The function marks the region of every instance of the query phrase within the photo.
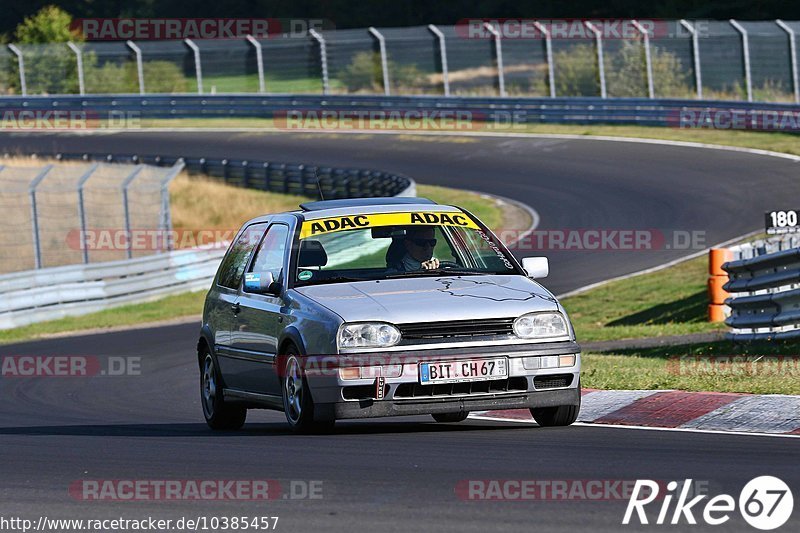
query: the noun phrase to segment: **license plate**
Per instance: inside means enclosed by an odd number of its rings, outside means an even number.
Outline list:
[[[502,378],[508,377],[507,362],[506,358],[467,360],[443,362],[420,363],[420,384],[454,383]]]

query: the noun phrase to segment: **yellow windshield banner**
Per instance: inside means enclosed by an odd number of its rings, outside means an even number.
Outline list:
[[[399,213],[387,213],[356,215],[324,218],[304,221],[300,233],[300,239],[304,239],[318,236],[324,234],[335,232],[375,227],[428,225],[451,226],[480,229],[476,223],[467,215],[462,212],[403,212]]]

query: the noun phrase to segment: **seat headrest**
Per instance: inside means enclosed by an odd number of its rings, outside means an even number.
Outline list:
[[[328,261],[328,257],[321,243],[316,240],[303,240],[301,242],[298,261],[298,266],[302,268],[305,267],[321,267],[326,265]]]

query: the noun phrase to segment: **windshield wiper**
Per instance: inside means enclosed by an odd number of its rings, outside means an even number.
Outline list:
[[[350,282],[370,281],[374,279],[370,278],[359,278],[339,275],[325,278],[321,278],[317,280],[308,280],[312,282],[301,285],[302,286],[317,285],[329,283]]]
[[[480,275],[484,276],[494,274],[479,271],[452,269],[426,269],[388,274],[383,277],[386,279],[411,277],[428,276],[457,275]]]

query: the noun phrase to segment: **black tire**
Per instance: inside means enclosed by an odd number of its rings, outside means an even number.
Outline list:
[[[463,411],[464,412],[452,413],[440,413],[432,414],[432,416],[436,422],[443,423],[455,423],[463,421],[467,419],[469,412]]]
[[[542,408],[530,409],[532,415],[535,421],[542,427],[563,426],[568,426],[575,422],[579,413],[580,405],[567,405],[563,406]]]
[[[289,346],[284,355],[285,364],[282,365],[281,386],[285,416],[292,432],[305,434],[312,433],[324,433],[332,431],[336,420],[314,420],[314,405],[307,382],[298,357],[298,350],[293,346]]]
[[[200,376],[200,382],[201,402],[206,423],[213,430],[238,430],[244,425],[247,414],[247,408],[225,402],[222,393],[222,380],[214,357],[207,350],[202,355],[202,364]]]

